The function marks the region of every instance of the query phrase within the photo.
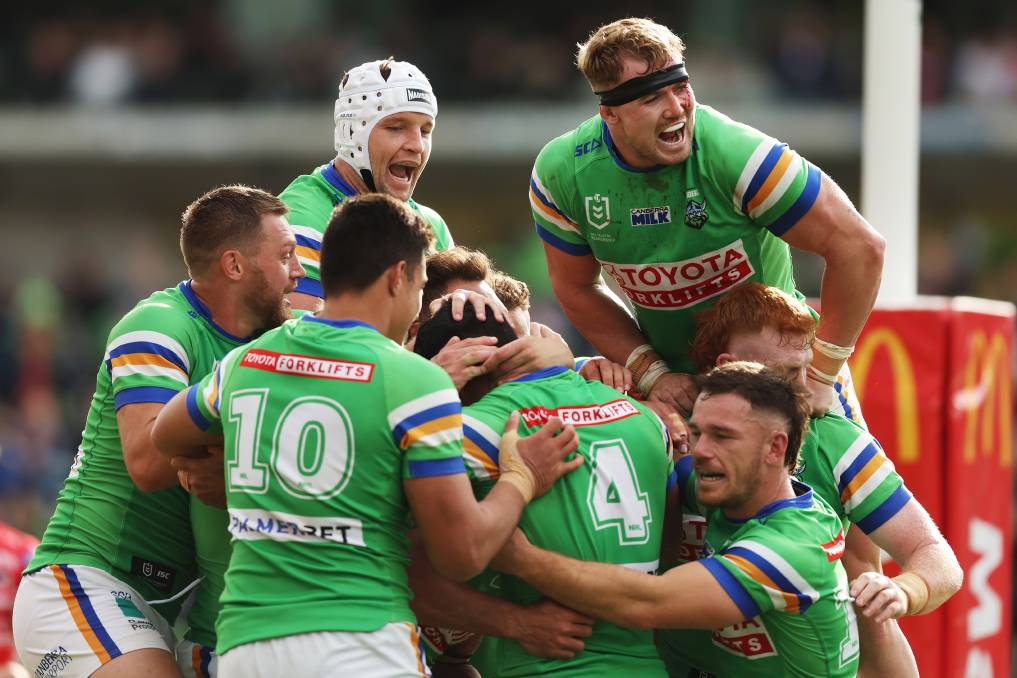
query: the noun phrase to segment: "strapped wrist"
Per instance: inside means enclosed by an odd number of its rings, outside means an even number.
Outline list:
[[[812,345],[813,350],[823,355],[832,360],[839,361],[843,361],[848,359],[854,353],[855,345],[845,347],[823,340],[816,336]]]
[[[891,579],[905,594],[908,602],[906,614],[910,616],[924,614],[929,606],[930,591],[927,584],[923,578],[914,572],[904,572]]]

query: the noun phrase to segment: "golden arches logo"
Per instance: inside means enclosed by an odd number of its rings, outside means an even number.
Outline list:
[[[869,373],[872,363],[878,349],[885,348],[890,362],[896,406],[897,430],[897,446],[895,458],[904,463],[916,462],[919,457],[919,435],[916,385],[913,367],[908,351],[897,333],[890,329],[884,327],[874,329],[864,335],[856,349],[851,364],[852,375],[859,401],[863,399],[864,390],[867,386]]]
[[[1006,341],[1001,333],[994,333],[990,341],[985,332],[978,330],[972,334],[970,350],[963,372],[963,389],[955,394],[953,401],[955,407],[965,412],[965,428],[963,456],[966,463],[975,462],[978,450],[978,421],[980,413],[981,446],[982,455],[993,455],[994,412],[999,420],[999,456],[1002,467],[1010,467],[1012,463],[1013,427],[1013,397],[1010,380],[1011,364]]]

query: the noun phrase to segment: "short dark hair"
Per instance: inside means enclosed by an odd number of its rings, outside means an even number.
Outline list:
[[[734,394],[748,401],[752,409],[767,411],[783,417],[787,423],[788,446],[785,455],[784,465],[792,472],[797,467],[800,448],[807,431],[811,410],[807,395],[778,373],[757,363],[742,361],[735,361],[717,367],[697,379],[701,394],[717,395]]]
[[[220,187],[206,193],[191,203],[182,214],[180,236],[180,249],[191,277],[207,272],[226,250],[236,249],[248,256],[256,251],[261,230],[261,220],[264,215],[286,216],[288,207],[278,197],[260,189],[237,184]]]
[[[334,209],[321,242],[320,267],[321,282],[325,298],[348,291],[367,289],[387,268],[400,261],[407,261],[407,274],[412,274],[420,262],[420,257],[434,241],[433,231],[425,220],[403,202],[384,194],[368,193],[355,196],[344,201]]]
[[[448,299],[431,319],[421,325],[415,338],[414,351],[428,360],[437,354],[453,336],[462,339],[487,336],[494,336],[498,341],[497,346],[502,346],[516,339],[517,335],[508,322],[498,322],[492,312],[488,312],[484,321],[478,320],[471,304],[466,304],[463,310],[463,318],[459,322],[452,318],[452,302]]]
[[[431,302],[445,294],[448,283],[453,280],[463,280],[473,282],[485,282],[491,273],[491,262],[487,255],[483,252],[465,247],[458,246],[429,255],[426,260],[428,279],[423,291],[421,321],[429,318],[428,307]]]

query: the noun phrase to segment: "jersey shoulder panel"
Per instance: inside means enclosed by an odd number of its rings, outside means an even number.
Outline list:
[[[577,128],[557,137],[546,144],[536,158],[529,185],[529,199],[538,234],[548,243],[568,253],[582,255],[591,253],[582,230],[576,181],[577,159],[584,155],[583,149],[594,145],[598,148],[603,147],[599,125],[591,124],[599,119],[598,115],[585,122]]]
[[[735,121],[705,104],[696,107],[696,142],[709,176],[721,194],[729,195],[734,209],[779,236],[792,227],[813,205],[819,193],[821,172],[787,145],[748,125]]]

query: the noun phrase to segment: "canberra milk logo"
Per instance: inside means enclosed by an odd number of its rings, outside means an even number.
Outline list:
[[[670,206],[662,206],[658,207],[638,208],[630,210],[631,222],[631,226],[638,226],[662,224],[667,224],[671,223],[671,210]]]
[[[408,102],[419,101],[431,104],[431,99],[429,93],[424,90],[412,88],[407,88],[406,93]]]
[[[585,197],[585,207],[587,220],[590,225],[598,229],[602,229],[611,223],[609,204],[609,199],[598,193],[591,197],[589,196]]]

